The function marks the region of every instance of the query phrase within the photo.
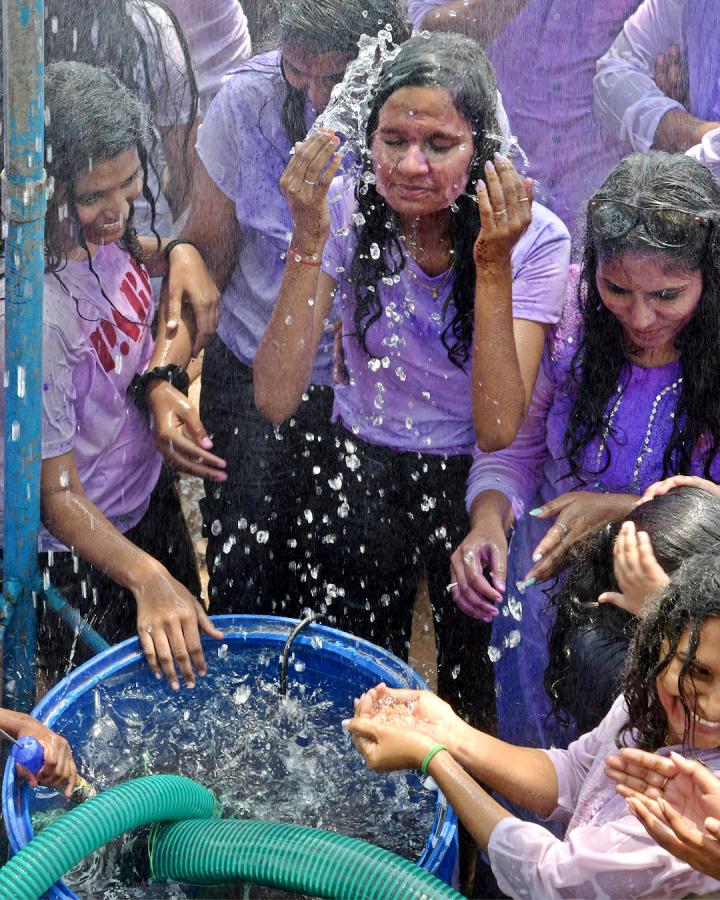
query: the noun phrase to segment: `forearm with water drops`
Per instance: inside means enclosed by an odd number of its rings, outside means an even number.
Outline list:
[[[513,325],[512,302],[512,267],[509,259],[477,268],[475,300],[471,384],[473,424],[478,447],[486,453],[503,449],[512,443],[523,421],[527,407],[527,399],[516,347]]]
[[[279,293],[268,325],[259,346],[253,362],[253,374],[255,403],[261,414],[278,425],[295,412],[311,380],[313,365],[322,332],[322,324],[329,313],[332,303],[332,293],[318,291],[322,276],[319,266],[302,261],[314,257],[320,258],[324,248],[325,240],[309,243],[293,236]],[[302,259],[296,259],[296,252]]]

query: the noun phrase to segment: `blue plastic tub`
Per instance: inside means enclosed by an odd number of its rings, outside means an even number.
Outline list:
[[[290,694],[299,683],[311,686],[321,684],[337,706],[339,719],[347,716],[352,708],[352,698],[381,681],[393,687],[426,688],[424,680],[405,663],[386,650],[346,633],[322,625],[312,625],[301,633],[293,643],[294,661],[301,666],[291,666],[288,676]],[[138,638],[133,638],[110,648],[75,670],[49,692],[33,711],[35,717],[59,731],[73,744],[74,734],[81,728],[85,731],[92,722],[94,690],[101,683],[122,686],[123,680],[138,677],[158,690],[167,691],[167,686],[155,680],[139,648]],[[277,659],[295,622],[287,618],[237,615],[213,617],[216,624],[224,633],[228,652],[223,664],[230,664],[238,674],[248,674],[248,664],[243,665],[243,648],[251,648],[254,656],[259,649],[266,649]],[[439,791],[432,830],[418,863],[448,883],[452,881],[457,859],[457,817]],[[33,838],[29,804],[31,789],[17,776],[11,760],[6,766],[2,794],[2,807],[11,850],[14,854]],[[217,642],[206,639],[204,645],[210,676],[214,665],[218,665]],[[61,881],[50,892],[51,897],[74,898],[75,894]],[[322,649],[311,646],[313,635],[322,639]]]

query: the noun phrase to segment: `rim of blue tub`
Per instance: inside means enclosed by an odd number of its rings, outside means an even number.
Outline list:
[[[103,681],[144,658],[137,636],[110,647],[81,665],[44,695],[31,714],[49,727],[83,694]],[[314,622],[294,639],[293,646],[311,646],[312,637],[317,636],[333,645],[333,652],[350,660],[359,653],[367,670],[371,670],[376,682],[383,681],[419,690],[428,689],[427,683],[411,666],[387,650],[349,633]],[[7,759],[2,787],[2,811],[12,855],[34,838],[29,809],[30,786],[18,776],[12,758]],[[212,620],[225,635],[224,642],[257,641],[261,639],[277,641],[280,648],[298,620],[284,617],[235,614],[212,616]],[[447,846],[453,842],[457,829],[457,815],[438,788],[433,826],[417,864],[435,874],[439,874]],[[78,898],[61,880],[55,884],[49,893],[50,897]],[[217,646],[218,641],[202,635],[203,648]]]

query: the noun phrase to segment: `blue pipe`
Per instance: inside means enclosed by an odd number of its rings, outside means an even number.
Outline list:
[[[42,590],[47,606],[75,632],[94,653],[100,653],[109,649],[110,645],[98,632],[93,629],[74,607],[70,605],[65,596],[54,587],[50,586]]]
[[[44,270],[44,223],[46,207],[44,160],[44,0],[3,0],[3,102],[5,169],[2,174],[3,214],[8,230],[5,248],[6,316],[5,332],[6,380],[4,490],[3,580],[7,619],[4,653],[4,705],[29,710],[33,705],[35,690],[36,623],[33,587],[38,583],[37,551],[40,516],[42,332],[42,309]]]

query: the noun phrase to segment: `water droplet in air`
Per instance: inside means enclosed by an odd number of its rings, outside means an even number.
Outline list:
[[[222,525],[219,519],[217,519],[212,522],[211,527],[211,532],[214,536],[218,536],[222,530]]]
[[[377,243],[373,242],[370,246],[370,256],[376,260],[380,258],[380,249]]]

